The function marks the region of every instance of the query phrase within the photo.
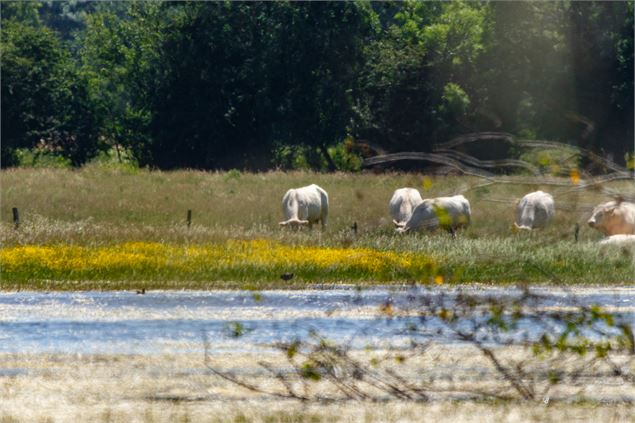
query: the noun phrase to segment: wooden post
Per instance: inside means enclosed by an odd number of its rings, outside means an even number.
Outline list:
[[[192,214],[192,210],[190,209],[188,209],[187,214],[187,227],[189,228],[191,225]]]
[[[15,227],[15,229],[18,229],[20,224],[19,213],[18,209],[17,207],[13,207],[12,210],[13,216],[13,220]]]
[[[577,223],[575,224],[574,233],[574,238],[576,243],[578,242],[580,227],[579,223]]]

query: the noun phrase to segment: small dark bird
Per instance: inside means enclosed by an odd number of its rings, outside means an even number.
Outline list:
[[[358,226],[356,220],[351,227],[351,228],[353,231],[356,236],[357,234]]]
[[[136,290],[136,294],[141,295],[145,294],[146,293],[146,289],[145,288],[141,288],[143,289]]]
[[[286,281],[287,281],[291,280],[294,276],[294,274],[292,273],[285,273],[281,275],[280,278]]]

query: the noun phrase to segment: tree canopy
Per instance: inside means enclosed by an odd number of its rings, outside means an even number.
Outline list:
[[[303,155],[310,166],[335,170],[342,163],[338,155],[362,145],[389,152],[430,151],[434,145],[461,134],[483,131],[504,131],[526,139],[546,139],[584,147],[622,163],[633,147],[633,1],[619,2],[285,2],[84,2],[1,2],[2,101],[2,167],[14,165],[18,148],[44,149],[66,157],[77,166],[112,146],[128,149],[140,165],[161,168],[237,168],[266,169],[280,163],[280,150]]]

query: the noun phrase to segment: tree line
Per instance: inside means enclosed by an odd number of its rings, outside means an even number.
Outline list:
[[[233,168],[259,169],[303,166],[329,170],[350,168],[352,158],[377,152],[430,151],[433,145],[464,133],[502,130],[524,139],[546,139],[583,147],[623,163],[633,148],[633,1],[615,2],[361,2],[95,2],[71,0],[64,2],[1,2],[2,167],[17,165],[19,149],[41,149],[64,157],[78,167],[104,150],[125,149],[142,166],[165,169],[182,168],[214,169]]]

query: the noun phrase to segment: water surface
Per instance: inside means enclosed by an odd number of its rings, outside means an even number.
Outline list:
[[[419,337],[446,343],[440,322],[430,318],[424,323],[415,317],[394,318],[380,311],[387,303],[396,308],[416,308],[422,299],[428,300],[442,296],[450,303],[459,290],[455,288],[392,288],[384,287],[360,290],[350,287],[332,289],[253,291],[150,291],[143,295],[125,291],[43,292],[0,292],[0,353],[100,353],[147,354],[203,351],[204,337],[208,339],[210,352],[220,354],[235,351],[257,351],[274,342],[304,339],[316,333],[338,343],[347,343],[355,348],[376,347],[398,347],[408,345],[412,335],[403,330],[410,322],[425,326]],[[562,288],[541,287],[532,290],[542,296],[537,307],[563,307],[600,305],[623,314],[635,326],[635,287],[606,288],[602,287]],[[473,286],[460,288],[463,293],[498,297],[520,295],[520,290],[508,287],[498,288]],[[521,326],[517,331],[532,334],[539,328]]]

